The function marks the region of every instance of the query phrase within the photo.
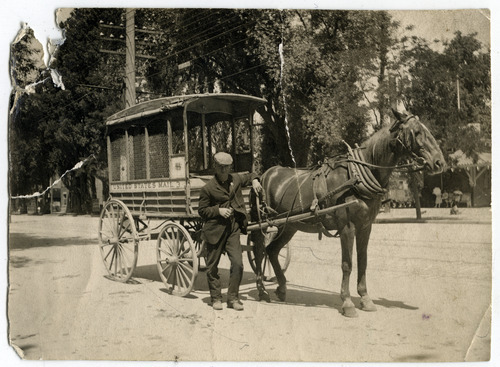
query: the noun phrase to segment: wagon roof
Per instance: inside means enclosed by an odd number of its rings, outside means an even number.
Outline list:
[[[265,99],[253,96],[239,94],[225,93],[214,93],[210,94],[197,94],[177,96],[167,97],[157,99],[143,102],[118,112],[109,117],[106,122],[106,125],[116,125],[144,117],[156,115],[166,111],[183,108],[187,104],[201,100],[205,103],[199,104],[194,104],[188,110],[202,113],[202,107],[222,101],[233,104],[258,105],[266,102]]]

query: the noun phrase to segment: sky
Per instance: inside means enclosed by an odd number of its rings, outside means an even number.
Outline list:
[[[442,41],[453,39],[455,31],[460,31],[465,35],[473,33],[477,33],[477,39],[486,47],[491,46],[490,33],[490,21],[491,15],[489,9],[461,9],[459,10],[443,10],[439,11],[419,10],[405,11],[393,10],[389,11],[395,20],[400,22],[402,30],[409,25],[414,25],[415,29],[409,33],[420,36],[431,42],[435,39]]]
[[[64,37],[55,23],[55,8],[60,7],[91,7],[95,6],[126,7],[203,7],[209,6],[213,8],[250,7],[255,8],[360,9],[364,10],[375,9],[393,10],[398,9],[476,9],[458,12],[407,12],[391,11],[392,15],[404,25],[415,24],[414,33],[429,40],[437,39],[441,40],[453,38],[453,34],[457,29],[466,34],[478,31],[478,38],[483,44],[492,44],[493,84],[493,142],[498,141],[495,126],[497,119],[498,92],[499,78],[495,65],[499,65],[498,34],[500,34],[498,22],[492,22],[492,39],[490,43],[489,19],[498,17],[500,7],[498,0],[421,0],[417,1],[395,0],[307,0],[300,1],[282,0],[213,0],[209,2],[197,0],[146,0],[142,1],[112,0],[91,1],[87,0],[16,0],[4,2],[2,6],[5,16],[0,26],[1,49],[0,66],[0,114],[2,121],[0,152],[0,187],[6,191],[8,169],[7,124],[9,95],[11,88],[9,73],[9,45],[25,22],[35,31],[35,35],[42,44],[47,46],[47,40],[52,39],[58,42]],[[27,365],[20,361],[7,343],[6,334],[7,328],[5,316],[6,312],[5,288],[3,288],[0,304],[0,327],[2,337],[0,343],[0,360],[3,365],[12,366]],[[7,261],[6,245],[0,249],[0,285],[6,287]],[[1,191],[0,223],[8,224],[7,211],[8,193]],[[495,206],[497,195],[496,164],[493,164],[493,198]],[[494,280],[495,297],[498,305],[499,296],[498,281],[498,271],[495,271]],[[54,362],[31,362],[31,366],[45,366],[62,365]],[[480,366],[490,366],[499,365],[498,350],[493,356],[493,361]],[[7,225],[1,229],[4,240],[0,243],[6,244]],[[494,269],[498,269],[499,261],[498,253],[494,258]],[[494,328],[497,336],[500,334],[496,317],[494,321]],[[497,151],[496,144],[493,144],[493,158],[496,163]],[[138,366],[130,362],[121,362],[120,366]],[[90,362],[78,363],[79,366],[96,366]],[[497,230],[493,232],[494,243],[498,242]],[[117,365],[103,362],[96,364],[102,366]],[[428,364],[411,364],[415,367],[426,366]],[[320,367],[326,364],[315,363],[313,367]],[[498,218],[494,215],[494,229]],[[164,362],[160,365],[177,365]],[[403,366],[396,363],[389,367]],[[349,364],[354,367],[364,364]],[[480,10],[490,8],[491,12]],[[341,364],[328,364],[330,366]]]

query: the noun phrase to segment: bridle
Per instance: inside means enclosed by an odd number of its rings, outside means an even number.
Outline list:
[[[404,136],[409,133],[407,131],[403,125],[412,119],[415,119],[418,123],[422,125],[422,124],[419,120],[418,116],[413,115],[409,115],[403,120],[398,120],[390,127],[389,131],[392,135],[396,130],[397,132],[395,139],[406,153],[410,155],[411,159],[416,163],[417,167],[415,169],[415,164],[413,163],[402,165],[397,165],[391,168],[393,169],[400,170],[405,169],[409,167],[413,167],[413,171],[420,171],[424,169],[426,163],[425,158],[416,154],[411,144],[413,143],[418,145],[414,132],[411,128],[410,130],[412,138],[412,142],[408,141],[408,139]],[[390,168],[388,167],[375,167],[378,168]],[[421,147],[418,149],[423,150],[423,148]]]

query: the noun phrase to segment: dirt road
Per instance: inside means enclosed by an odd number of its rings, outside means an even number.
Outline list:
[[[257,301],[253,274],[247,261],[241,290],[245,311],[239,312],[229,309],[214,311],[209,305],[209,295],[204,272],[199,273],[193,293],[183,298],[168,295],[156,272],[153,243],[141,243],[138,266],[131,284],[108,281],[97,244],[98,218],[85,216],[12,216],[10,226],[10,283],[8,311],[11,341],[27,359],[77,359],[220,361],[347,361],[416,362],[482,360],[489,359],[492,248],[491,215],[489,209],[465,209],[462,215],[452,220],[445,209],[428,211],[425,215],[431,220],[421,223],[402,223],[397,216],[410,218],[414,213],[401,210],[381,214],[373,229],[369,247],[368,290],[379,310],[373,314],[359,311],[359,318],[347,319],[340,314],[340,243],[338,239],[318,239],[316,235],[299,234],[291,242],[292,260],[287,272],[288,286],[287,302],[262,303]],[[350,284],[355,304],[360,304],[355,289],[356,268]],[[222,268],[222,284],[227,286],[228,264],[225,258]],[[273,295],[277,284],[267,283]]]

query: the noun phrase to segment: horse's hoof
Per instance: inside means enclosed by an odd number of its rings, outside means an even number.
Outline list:
[[[275,293],[280,301],[285,302],[286,298],[286,290],[282,290],[278,287],[275,292]]]
[[[342,315],[346,316],[344,317],[354,318],[358,317],[358,314],[355,307],[353,306],[351,307],[343,307],[342,310]]]
[[[375,305],[371,299],[367,297],[366,298],[362,297],[361,300],[360,305],[362,310],[365,311],[369,312],[373,312],[377,311],[377,309]]]
[[[268,303],[272,302],[271,301],[269,293],[266,291],[264,291],[259,293],[259,301],[264,301]]]

